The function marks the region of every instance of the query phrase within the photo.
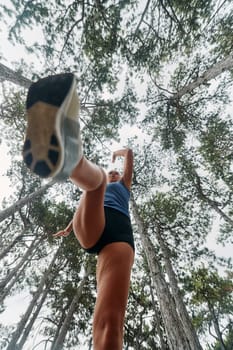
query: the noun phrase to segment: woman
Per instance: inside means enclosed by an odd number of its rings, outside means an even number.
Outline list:
[[[76,82],[73,74],[62,74],[45,78],[32,85],[29,90],[26,103],[28,119],[28,124],[23,153],[24,161],[32,171],[42,177],[50,176],[62,180],[69,176],[74,184],[83,189],[83,192],[78,209],[74,215],[72,225],[74,232],[82,247],[89,253],[98,254],[96,275],[97,281],[97,295],[93,323],[93,341],[95,350],[122,350],[124,320],[129,290],[131,269],[134,261],[134,243],[128,208],[133,169],[133,154],[131,149],[122,149],[113,153],[113,163],[117,157],[124,157],[124,167],[122,176],[115,170],[110,171],[107,176],[103,170],[83,157],[78,117],[79,103],[76,91]],[[71,229],[71,223],[65,230],[60,232],[55,236],[67,235]]]

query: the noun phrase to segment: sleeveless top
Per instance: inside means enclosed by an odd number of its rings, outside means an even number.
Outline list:
[[[119,182],[115,182],[107,184],[106,189],[104,200],[104,205],[105,207],[109,207],[117,210],[129,217],[130,217],[129,212],[129,204],[130,192],[127,187],[126,187],[122,181],[117,181]]]

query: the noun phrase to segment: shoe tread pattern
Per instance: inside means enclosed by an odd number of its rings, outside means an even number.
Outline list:
[[[57,179],[62,180],[68,176],[71,169],[77,161],[77,145],[75,146],[75,141],[77,143],[77,136],[79,132],[79,124],[76,118],[73,120],[69,117],[76,114],[77,105],[80,106],[76,99],[72,100],[72,96],[73,92],[71,88],[72,85],[74,90],[74,75],[70,73],[57,75],[48,77],[40,80],[36,83],[32,84],[28,92],[26,103],[28,118],[28,125],[23,150],[23,157],[26,164],[33,172],[43,178],[55,176]]]
[[[62,150],[56,130],[55,126],[58,107],[52,106],[46,103],[40,102],[36,102],[28,111],[28,126],[26,136],[26,138],[23,149],[23,157],[26,164],[32,171],[41,177],[45,177],[52,176],[61,164],[62,156]]]

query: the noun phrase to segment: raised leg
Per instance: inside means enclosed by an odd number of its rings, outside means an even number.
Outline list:
[[[75,234],[81,245],[85,248],[89,248],[95,245],[102,233],[105,225],[104,204],[104,197],[106,185],[106,175],[103,170],[83,157],[80,162],[73,171],[70,177],[73,183],[83,189],[84,191],[78,207],[73,219],[73,229]]]
[[[97,271],[97,297],[94,315],[93,330],[94,350],[121,350],[123,343],[123,332],[125,313],[129,291],[131,270],[134,259],[134,252],[132,248],[129,244],[122,242],[118,242],[107,245],[103,248],[98,256]]]

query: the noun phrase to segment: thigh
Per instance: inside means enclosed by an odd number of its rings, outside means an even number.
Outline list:
[[[102,249],[107,245],[111,243],[118,242],[126,242],[134,249],[134,241],[132,227],[129,217],[115,209],[107,207],[104,208],[105,216],[105,226],[100,238],[95,245],[85,250],[89,253],[99,254]]]
[[[131,271],[134,259],[134,251],[128,243],[122,242],[115,243],[112,243],[107,245],[103,248],[98,256],[97,269],[97,297],[95,313],[96,313],[96,317],[103,315],[107,312],[117,316],[123,322],[129,291]]]
[[[80,203],[74,215],[73,222],[73,229],[76,236],[80,243],[84,248],[88,248],[93,246],[99,239],[104,229],[105,224],[104,203],[104,198],[106,183],[104,182],[100,187],[93,191],[84,192],[81,198]]]

